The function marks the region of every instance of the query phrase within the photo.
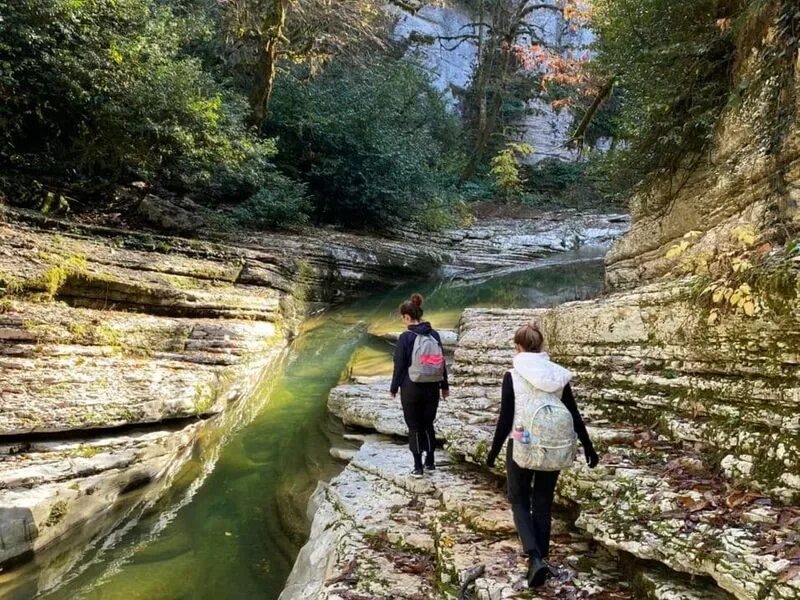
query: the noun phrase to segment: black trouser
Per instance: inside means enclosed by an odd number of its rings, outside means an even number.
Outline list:
[[[439,401],[439,383],[415,383],[407,380],[401,386],[400,393],[404,416],[408,429],[409,445],[414,458],[415,467],[421,467],[421,453],[427,452],[426,462],[432,465],[434,460],[435,440],[434,421],[436,417]]]
[[[559,472],[537,471],[519,467],[513,460],[512,439],[508,443],[506,466],[508,490],[508,497],[511,503],[514,522],[524,550],[530,557],[547,558],[549,551],[553,500]]]

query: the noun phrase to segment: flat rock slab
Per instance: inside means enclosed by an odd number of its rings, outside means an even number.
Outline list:
[[[399,396],[392,398],[389,393],[390,380],[385,378],[369,378],[367,383],[354,383],[337,386],[331,390],[328,400],[328,408],[330,412],[341,419],[346,425],[370,429],[383,434],[406,437],[408,432]],[[437,420],[437,427],[459,425],[456,421],[445,415],[449,400],[440,400],[440,416]]]
[[[301,551],[281,599],[424,598],[454,598],[473,568],[483,564],[485,572],[470,585],[476,598],[530,597],[524,592],[525,559],[519,551],[508,504],[496,480],[470,468],[443,458],[434,472],[419,480],[409,476],[409,453],[405,447],[390,441],[368,441],[362,446],[349,466],[328,485],[317,489],[309,509],[315,514],[309,541]],[[551,582],[543,593],[544,597],[587,597],[595,593],[607,598],[631,598],[631,593],[612,559],[561,520],[554,527],[559,550],[553,556],[563,568],[561,579]]]
[[[272,323],[260,321],[215,320],[205,319],[191,321],[116,311],[98,311],[72,308],[61,303],[41,304],[12,299],[0,317],[1,367],[4,379],[0,384],[0,435],[111,428],[122,425],[143,424],[214,414],[246,392],[255,375],[276,357],[285,344]]]
[[[0,556],[2,562],[30,551],[38,552],[76,533],[79,529],[109,513],[109,507],[124,501],[138,489],[138,502],[157,498],[170,483],[174,474],[189,459],[202,422],[194,422],[172,430],[157,430],[104,437],[95,437],[63,441],[4,444],[0,448],[0,532],[3,540]],[[56,564],[55,570],[67,568],[72,565]],[[106,525],[113,528],[114,522],[106,520]]]
[[[308,507],[314,518],[309,542],[302,549],[281,600],[313,598],[325,599],[380,598],[456,598],[463,583],[470,580],[468,597],[487,599],[543,597],[550,598],[596,598],[723,599],[729,597],[701,580],[690,582],[650,568],[636,567],[637,581],[647,583],[635,597],[615,558],[557,514],[554,522],[552,560],[559,569],[559,577],[534,595],[527,591],[523,580],[527,563],[520,552],[507,500],[496,478],[442,456],[436,471],[419,480],[409,476],[409,456],[405,447],[385,439],[372,438],[363,445],[349,466],[328,485],[321,484]],[[481,575],[474,577],[476,567],[482,567]]]

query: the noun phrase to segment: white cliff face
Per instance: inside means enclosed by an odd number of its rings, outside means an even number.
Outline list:
[[[430,73],[432,83],[436,89],[444,93],[454,110],[457,104],[457,95],[454,91],[467,88],[477,62],[477,45],[475,40],[441,40],[444,38],[476,34],[475,28],[471,24],[474,20],[464,7],[451,2],[446,2],[440,5],[426,5],[415,14],[411,14],[393,6],[388,9],[390,13],[396,15],[397,19],[394,30],[394,37],[398,40],[406,40],[410,43],[406,57]]]
[[[444,94],[453,110],[457,110],[460,92],[468,87],[477,64],[477,40],[455,40],[441,39],[478,34],[474,24],[477,18],[458,2],[446,1],[435,5],[426,5],[413,15],[393,6],[386,9],[397,18],[394,30],[395,39],[408,42],[407,58],[427,71],[435,88]],[[577,150],[566,146],[575,118],[568,109],[555,110],[546,102],[536,99],[527,102],[526,113],[511,136],[534,147],[534,152],[524,160],[532,165],[548,158],[576,161],[579,157]],[[576,55],[587,52],[595,37],[590,30],[582,28],[573,31],[558,10],[540,9],[532,12],[528,20],[533,34],[520,40],[523,44],[540,42],[549,47],[567,49]],[[597,146],[601,150],[609,145],[607,140]],[[545,4],[556,5],[555,0],[546,0]]]

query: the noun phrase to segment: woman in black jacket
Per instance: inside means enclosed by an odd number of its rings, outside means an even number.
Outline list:
[[[414,345],[417,337],[428,335],[435,339],[441,350],[441,340],[439,335],[431,326],[429,322],[421,320],[423,313],[422,305],[423,299],[420,294],[413,294],[409,300],[400,304],[401,317],[408,330],[399,336],[394,355],[394,370],[390,390],[391,397],[395,398],[399,389],[405,419],[408,429],[409,445],[414,459],[413,476],[423,477],[423,469],[434,470],[435,433],[433,425],[437,412],[440,395],[447,399],[449,392],[446,365],[443,370],[443,376],[441,382],[417,383],[412,381],[409,375]],[[425,452],[425,461],[423,466],[422,453]]]
[[[515,419],[515,391],[513,375],[510,371],[505,374],[502,384],[501,407],[492,447],[487,458],[487,464],[492,468],[504,444],[508,438],[506,465],[508,494],[516,527],[524,550],[529,559],[527,580],[530,587],[540,587],[553,573],[544,560],[548,556],[551,529],[552,505],[559,471],[540,471],[520,467],[513,459],[513,439],[509,439]],[[599,460],[578,409],[569,382],[572,373],[550,361],[547,353],[542,351],[544,340],[538,327],[534,322],[517,329],[514,341],[518,353],[514,359],[514,369],[518,377],[527,381],[533,386],[548,393],[560,393],[561,401],[572,416],[574,430],[583,447],[586,460],[590,468],[594,468]]]

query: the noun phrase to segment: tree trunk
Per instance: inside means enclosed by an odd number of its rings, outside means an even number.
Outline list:
[[[267,115],[274,84],[279,44],[284,41],[283,30],[285,25],[287,8],[290,0],[275,0],[273,21],[268,28],[268,32],[260,45],[257,61],[255,79],[250,97],[250,125],[260,130]]]
[[[501,55],[501,61],[500,68],[491,102],[487,110],[485,97],[489,76],[488,72],[483,83],[482,95],[480,99],[484,113],[480,120],[473,150],[460,178],[462,182],[469,180],[474,176],[483,158],[491,137],[494,132],[504,97],[511,64],[512,46],[516,38],[519,25],[519,15],[514,15],[510,20],[506,21],[506,31],[501,35],[493,35],[493,42],[490,50],[494,57],[499,47]],[[499,25],[503,24],[502,17],[498,11],[493,20]]]
[[[529,0],[523,0],[512,13],[509,6],[504,6],[498,2],[492,21],[492,44],[489,50],[492,56],[492,62],[491,67],[484,67],[485,73],[484,81],[479,81],[481,95],[479,99],[483,113],[479,118],[475,145],[461,176],[461,182],[469,180],[474,176],[488,146],[495,129],[504,98],[510,72],[513,45],[516,41],[520,27],[527,13]],[[501,55],[501,62],[491,103],[487,111],[485,98],[490,74],[488,71],[493,70],[494,57],[499,47]]]
[[[576,129],[569,140],[568,144],[576,144],[582,149],[584,142],[584,137],[586,132],[594,117],[600,109],[605,101],[612,93],[617,77],[615,74],[607,80],[600,89],[589,108],[587,110]]]

